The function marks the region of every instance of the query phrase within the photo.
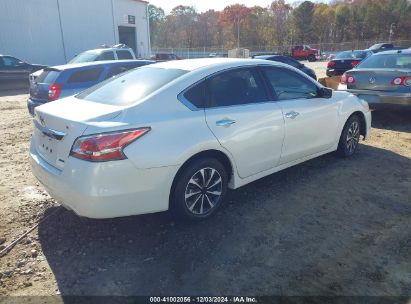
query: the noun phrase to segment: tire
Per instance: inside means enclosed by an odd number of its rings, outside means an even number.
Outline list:
[[[213,158],[202,158],[194,161],[188,164],[176,178],[170,199],[170,207],[173,214],[178,220],[189,221],[200,221],[211,217],[220,207],[224,199],[227,189],[228,178],[226,169],[219,161]]]
[[[313,62],[317,60],[316,59],[315,56],[311,55],[309,56],[307,57],[309,58],[307,58],[309,62]]]
[[[344,126],[343,130],[341,134],[337,151],[340,156],[345,157],[349,157],[353,155],[356,151],[359,143],[361,126],[362,123],[360,118],[356,115],[352,115],[347,121]]]

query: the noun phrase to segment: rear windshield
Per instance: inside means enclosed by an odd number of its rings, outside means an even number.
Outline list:
[[[122,106],[131,104],[141,99],[157,90],[173,80],[188,72],[187,71],[178,69],[168,69],[148,67],[141,67],[129,72],[107,80],[75,96],[78,98],[105,104]]]
[[[55,82],[60,73],[59,71],[51,70],[45,70],[37,77],[35,81],[38,83],[42,83],[51,84]]]
[[[77,55],[71,60],[67,63],[76,63],[91,62],[96,60],[96,57],[100,54],[96,52],[84,52]]]
[[[368,52],[360,51],[345,51],[340,53],[339,53],[333,58],[336,59],[362,59],[366,57],[367,53]]]
[[[382,54],[380,55],[374,55],[369,57],[357,66],[357,68],[376,68],[399,69],[411,69],[411,54]]]

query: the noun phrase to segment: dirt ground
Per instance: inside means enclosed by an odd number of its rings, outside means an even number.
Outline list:
[[[168,213],[104,220],[93,220],[81,218],[59,206],[46,194],[31,173],[28,161],[28,147],[32,126],[26,107],[26,95],[18,95],[19,91],[0,94],[0,195],[1,199],[0,220],[0,246],[6,246],[46,216],[52,214],[0,260],[0,295],[58,295],[62,297],[72,295],[343,295],[411,295],[411,112],[374,112],[371,138],[360,145],[358,153],[350,159],[340,159],[332,153],[267,177],[229,193],[227,202],[215,217],[199,224],[185,225],[174,223]]]

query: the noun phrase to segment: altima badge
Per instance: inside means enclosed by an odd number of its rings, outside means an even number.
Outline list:
[[[370,77],[369,79],[369,83],[372,84],[373,84],[377,81],[376,80],[374,77]]]

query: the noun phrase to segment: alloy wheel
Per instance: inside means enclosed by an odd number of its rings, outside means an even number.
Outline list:
[[[213,168],[207,167],[208,168],[203,168],[194,173],[188,182],[185,191],[185,202],[186,206],[190,212],[196,215],[204,215],[210,212],[218,203],[223,191],[223,182],[220,174],[217,170]]]
[[[347,151],[351,154],[354,152],[358,144],[360,136],[360,127],[358,121],[353,121],[350,126],[347,133],[346,144]]]

